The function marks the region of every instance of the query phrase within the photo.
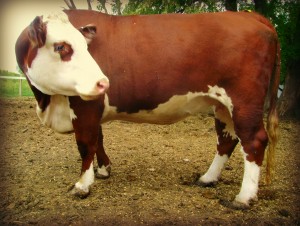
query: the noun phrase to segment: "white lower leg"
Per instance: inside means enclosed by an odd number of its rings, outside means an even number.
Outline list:
[[[106,168],[103,164],[100,169],[100,167],[97,168],[97,173],[102,176],[104,177],[108,177],[110,174],[110,172],[106,169],[110,168],[110,165],[106,166]]]
[[[224,155],[220,156],[217,152],[216,154],[213,161],[208,170],[199,180],[204,183],[209,183],[218,181],[219,178],[221,174],[221,172],[225,164],[228,160],[228,156],[226,155]]]
[[[87,192],[89,191],[89,187],[94,181],[94,177],[93,162],[91,162],[89,169],[86,170],[81,176],[79,180],[75,185],[75,187],[85,192]]]
[[[254,162],[249,162],[246,158],[245,152],[244,154],[244,161],[245,163],[244,174],[241,189],[239,194],[236,196],[235,201],[248,205],[250,200],[256,200],[257,198],[258,185],[259,181],[260,171],[260,167]],[[242,150],[244,153],[243,149]]]

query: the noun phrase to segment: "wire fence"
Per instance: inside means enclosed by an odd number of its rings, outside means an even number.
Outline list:
[[[22,81],[27,79],[23,76],[21,75],[19,76],[0,76],[1,87],[0,88],[0,96],[9,96],[7,97],[16,96],[31,96],[32,94],[27,82],[24,82]],[[17,89],[17,93],[16,91]]]

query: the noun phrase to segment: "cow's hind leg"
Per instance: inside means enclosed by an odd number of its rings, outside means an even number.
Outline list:
[[[227,117],[226,123],[221,121],[217,117],[215,120],[215,126],[218,138],[217,151],[216,153],[213,161],[207,172],[202,176],[200,178],[196,183],[198,185],[206,187],[207,186],[212,186],[216,184],[221,174],[222,169],[223,169],[225,164],[231,155],[234,149],[238,142],[238,140],[234,134],[231,133],[233,132],[225,129],[232,128],[232,121],[231,119]],[[216,118],[217,116],[217,111],[216,113]]]
[[[241,141],[242,148],[241,148],[244,158],[244,172],[242,184],[241,189],[239,193],[236,197],[233,203],[233,207],[238,208],[248,208],[250,200],[257,200],[257,196],[258,186],[260,174],[260,168],[262,164],[264,156],[265,149],[267,145],[268,141],[268,136],[265,129],[263,124],[262,117],[260,117],[260,122],[255,122],[255,119],[249,124],[239,124],[242,125],[246,125],[245,129],[244,127],[237,128],[237,133]]]
[[[98,147],[96,151],[98,166],[96,170],[96,175],[95,173],[96,178],[102,179],[106,179],[110,177],[111,168],[111,164],[109,159],[106,153],[105,152],[103,144],[103,135],[101,125],[100,128],[98,140]]]
[[[262,164],[264,156],[264,152],[268,142],[268,136],[264,127],[263,120],[263,111],[258,111],[254,112],[247,108],[245,105],[244,107],[235,112],[233,116],[236,134],[239,139],[241,143],[241,150],[243,154],[244,160],[244,172],[243,179],[240,191],[233,202],[226,202],[222,204],[228,205],[232,208],[239,209],[244,209],[249,208],[249,204],[251,200],[257,200],[257,195],[260,172],[260,167]]]

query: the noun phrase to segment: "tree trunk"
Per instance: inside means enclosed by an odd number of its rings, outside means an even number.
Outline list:
[[[89,10],[93,10],[92,9],[91,1],[93,0],[87,0],[88,8]]]
[[[123,14],[121,12],[121,6],[122,4],[120,0],[115,0],[115,2],[117,10],[117,14],[119,15]]]
[[[279,114],[282,116],[295,116],[300,119],[300,60],[291,63],[288,68],[285,80],[285,86],[282,95],[279,100],[278,107]]]
[[[266,0],[254,0],[255,6],[255,11],[263,15],[267,16],[268,8],[267,9],[267,4]]]
[[[291,34],[290,45],[293,46],[295,53],[293,57],[288,58],[287,73],[285,79],[285,86],[281,97],[278,104],[278,110],[280,115],[291,116],[295,116],[300,119],[300,48],[299,44],[300,36],[300,11],[297,17],[298,18],[296,26],[295,33]]]
[[[108,12],[105,5],[106,4],[106,0],[98,0],[98,1],[100,4],[102,8],[105,12],[107,15],[108,13]]]
[[[225,6],[226,10],[233,11],[237,11],[237,1],[235,0],[225,0]]]
[[[76,9],[76,7],[73,1],[74,0],[64,0],[64,1],[70,10],[71,9]]]

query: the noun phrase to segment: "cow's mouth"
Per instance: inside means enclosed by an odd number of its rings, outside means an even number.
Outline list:
[[[80,95],[81,99],[85,101],[89,101],[98,99],[101,95]]]

